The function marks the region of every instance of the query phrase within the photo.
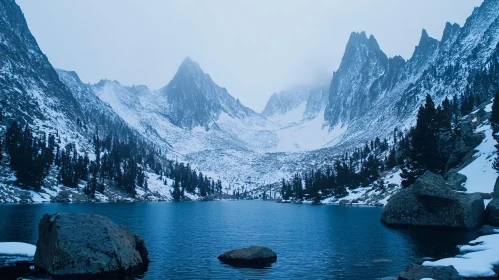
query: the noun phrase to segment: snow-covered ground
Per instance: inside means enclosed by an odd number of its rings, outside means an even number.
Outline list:
[[[467,190],[468,193],[480,192],[485,193],[492,193],[497,176],[497,172],[492,166],[493,163],[496,157],[496,150],[495,146],[497,143],[493,137],[491,126],[487,124],[481,126],[476,129],[476,133],[484,132],[485,137],[480,145],[476,149],[475,160],[458,172],[468,177],[464,186]]]
[[[384,175],[381,179],[384,183],[384,188],[380,188],[375,185],[371,185],[367,187],[362,187],[352,190],[347,189],[348,195],[344,197],[340,198],[336,198],[332,197],[324,199],[322,202],[328,204],[337,204],[343,200],[348,201],[348,204],[357,205],[386,205],[390,197],[400,189],[401,183],[400,171],[398,168]]]
[[[36,246],[31,244],[18,242],[0,242],[0,255],[10,255],[23,256],[34,257],[35,252],[36,250]]]
[[[453,258],[448,258],[435,261],[427,261],[422,264],[426,266],[447,266],[451,265],[455,267],[459,274],[463,277],[475,278],[482,277],[493,277],[497,276],[493,269],[495,266],[499,265],[499,234],[494,234],[492,235],[482,236],[475,240],[471,241],[468,245],[458,246],[460,251],[464,255],[459,255]]]

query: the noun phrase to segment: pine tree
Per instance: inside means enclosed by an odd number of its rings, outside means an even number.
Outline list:
[[[497,127],[499,123],[499,90],[495,95],[492,106],[492,111],[490,119],[490,121],[493,125]]]
[[[427,95],[425,105],[420,107],[418,113],[416,127],[412,132],[411,147],[411,152],[408,160],[402,171],[401,175],[404,180],[404,185],[412,184],[413,180],[424,173],[426,170],[430,170],[434,172],[440,172],[439,168],[442,163],[439,153],[438,138],[438,133],[439,129],[438,122],[437,113],[430,95]]]

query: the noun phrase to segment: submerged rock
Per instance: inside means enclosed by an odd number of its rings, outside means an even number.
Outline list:
[[[463,279],[458,273],[456,269],[452,266],[429,267],[415,264],[411,264],[398,276],[398,280],[418,280],[428,278],[436,280],[459,280]]]
[[[263,267],[268,266],[277,260],[277,254],[269,248],[260,246],[249,246],[251,247],[240,249],[232,250],[224,253],[217,258],[223,263],[235,266],[254,267]]]
[[[468,194],[458,193],[452,190],[446,183],[442,177],[428,171],[425,174],[418,178],[413,185],[400,191],[391,197],[386,206],[382,214],[381,221],[388,225],[405,225],[439,227],[466,228],[475,228],[483,224],[484,218],[484,203],[481,194]]]
[[[148,252],[144,242],[140,236],[132,234],[129,230],[114,223],[109,219],[98,215],[67,213],[60,213],[52,215],[46,214],[40,219],[37,246],[34,261],[36,269],[56,277],[77,277],[95,275],[127,276],[139,274],[147,270],[148,258]]]

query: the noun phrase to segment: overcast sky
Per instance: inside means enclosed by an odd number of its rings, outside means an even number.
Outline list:
[[[189,56],[200,64],[204,71],[210,74],[213,80],[250,108],[259,111],[263,109],[270,95],[292,85],[306,83],[337,70],[351,31],[364,31],[375,36],[383,50],[390,56],[401,55],[406,59],[410,58],[424,27],[430,35],[440,40],[446,21],[463,25],[475,6],[481,5],[482,0],[252,0],[245,1],[229,0],[105,0],[16,0],[23,10],[29,26],[43,51],[55,67],[76,71],[84,82],[94,83],[104,78],[118,81],[125,85],[144,84],[153,89],[159,89],[171,80],[184,57]]]

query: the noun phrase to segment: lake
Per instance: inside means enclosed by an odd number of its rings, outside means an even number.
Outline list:
[[[412,262],[421,262],[424,257],[444,258],[458,254],[456,244],[464,244],[477,237],[476,231],[457,231],[438,229],[418,229],[414,228],[394,229],[383,226],[379,221],[383,207],[355,207],[351,206],[280,204],[274,202],[256,201],[225,201],[177,203],[167,202],[75,204],[0,204],[0,242],[17,241],[35,244],[37,239],[37,224],[44,213],[68,212],[91,213],[103,215],[141,235],[148,248],[151,261],[144,279],[354,279],[373,279],[396,275]],[[273,249],[278,255],[277,262],[267,269],[256,269],[234,268],[220,263],[216,256],[228,250],[245,247],[250,245],[262,245]]]

